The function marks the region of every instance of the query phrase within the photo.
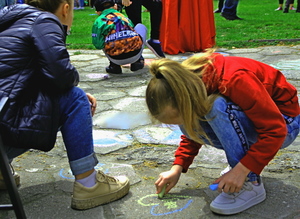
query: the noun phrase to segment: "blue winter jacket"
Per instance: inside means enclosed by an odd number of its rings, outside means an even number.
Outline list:
[[[0,128],[1,135],[5,144],[14,147],[29,148],[33,148],[47,151],[53,148],[56,138],[57,131],[60,124],[59,108],[57,104],[60,95],[69,89],[78,84],[79,80],[78,72],[70,62],[69,55],[65,47],[66,29],[54,14],[40,10],[26,4],[18,4],[0,9],[0,95],[9,96],[9,102],[8,107],[4,112],[1,119]]]

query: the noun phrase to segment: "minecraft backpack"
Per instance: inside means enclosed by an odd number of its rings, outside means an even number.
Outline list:
[[[137,32],[126,21],[119,16],[115,15],[114,13],[110,13],[104,18],[101,19],[106,22],[108,25],[114,23],[115,28],[113,29],[106,35],[105,40],[104,52],[108,55],[111,56],[117,56],[126,53],[138,50],[140,50],[143,44],[143,42],[141,38]]]

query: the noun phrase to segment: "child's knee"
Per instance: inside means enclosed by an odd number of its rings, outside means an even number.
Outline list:
[[[223,97],[217,97],[213,104],[212,108],[209,113],[204,117],[207,119],[212,119],[216,117],[219,113],[224,112],[226,111],[228,104],[227,100]]]

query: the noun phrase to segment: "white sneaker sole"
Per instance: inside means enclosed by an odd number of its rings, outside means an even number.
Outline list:
[[[215,213],[223,215],[230,215],[239,213],[256,205],[260,203],[266,199],[266,194],[265,192],[261,194],[255,197],[254,197],[247,202],[240,206],[235,207],[230,209],[228,205],[225,205],[215,204],[213,201],[210,205],[210,209]]]

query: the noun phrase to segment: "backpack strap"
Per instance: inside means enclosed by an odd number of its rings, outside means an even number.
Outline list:
[[[117,16],[113,13],[110,13],[104,18],[101,19],[106,22],[106,23],[111,22],[115,24],[115,28],[116,32],[118,32],[122,30],[125,30],[132,29],[129,25],[129,23],[123,20],[119,17]],[[107,18],[108,15],[112,15],[114,17],[108,18]]]

